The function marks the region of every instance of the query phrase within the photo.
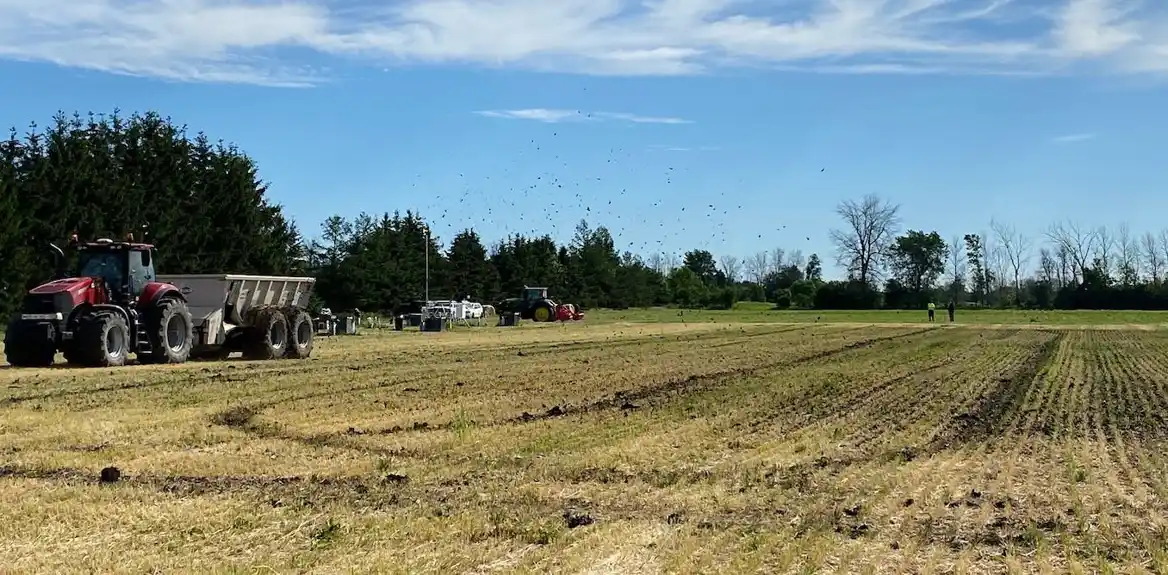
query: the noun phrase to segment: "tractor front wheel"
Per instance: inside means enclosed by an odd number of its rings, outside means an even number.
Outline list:
[[[76,356],[84,365],[92,367],[113,367],[125,365],[129,351],[129,330],[126,321],[119,315],[112,313],[99,313],[81,318],[73,345]]]

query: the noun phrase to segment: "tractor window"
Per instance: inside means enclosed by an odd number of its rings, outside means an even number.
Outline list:
[[[109,288],[115,290],[121,289],[125,282],[124,254],[118,252],[104,251],[84,251],[79,254],[78,267],[80,277],[101,277]]]
[[[129,252],[129,276],[131,293],[135,295],[140,295],[146,284],[154,280],[153,268],[150,264],[150,253],[146,251],[133,250]]]

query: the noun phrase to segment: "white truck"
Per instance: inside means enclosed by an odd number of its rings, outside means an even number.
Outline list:
[[[193,327],[192,358],[225,359],[233,352],[241,351],[244,359],[255,360],[284,358],[305,359],[311,354],[315,329],[307,308],[316,278],[227,274],[161,275],[157,279],[175,286],[185,299],[190,311]]]

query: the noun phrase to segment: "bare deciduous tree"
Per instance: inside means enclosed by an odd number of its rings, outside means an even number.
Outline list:
[[[1056,247],[1056,252],[1058,264],[1059,276],[1059,282],[1058,286],[1060,289],[1074,282],[1074,265],[1067,249],[1063,244]]]
[[[1151,280],[1154,285],[1159,285],[1165,260],[1162,257],[1156,237],[1152,232],[1148,231],[1142,236],[1141,245],[1145,265]]]
[[[849,200],[837,205],[836,212],[845,222],[844,230],[831,230],[830,237],[837,250],[837,262],[848,269],[849,274],[865,286],[869,286],[877,278],[899,225],[899,206],[882,200],[877,195],[869,194],[858,202]]]
[[[1122,223],[1118,228],[1117,241],[1119,260],[1119,273],[1122,285],[1130,287],[1138,283],[1140,275],[1140,250],[1136,240],[1131,234],[1128,223]]]
[[[786,266],[794,266],[800,269],[804,268],[806,263],[806,259],[803,254],[802,250],[796,249],[789,254],[786,262]]]
[[[1075,222],[1052,224],[1046,233],[1047,237],[1054,243],[1061,256],[1065,257],[1070,266],[1069,277],[1065,278],[1068,283],[1076,281],[1082,277],[1083,271],[1089,267],[1096,248],[1097,238],[1097,231],[1086,229]]]
[[[675,253],[670,253],[664,255],[664,266],[667,274],[680,267],[681,261],[679,256]]]
[[[1029,261],[1031,248],[1030,239],[1013,226],[1000,223],[991,220],[991,228],[994,232],[1002,253],[1013,273],[1016,304],[1021,305],[1021,277],[1023,268]]]
[[[952,292],[950,296],[956,298],[962,294],[957,290],[964,290],[967,270],[967,265],[965,251],[965,244],[963,239],[959,234],[952,237],[947,246],[948,251],[947,260],[948,273]]]
[[[745,264],[746,273],[755,284],[762,285],[765,277],[769,271],[769,254],[765,251],[761,251],[746,259]]]
[[[769,268],[767,273],[779,273],[786,264],[786,255],[784,249],[776,247],[770,252],[769,259]]]
[[[1115,244],[1115,236],[1111,234],[1106,226],[1099,226],[1095,233],[1097,250],[1095,256],[1099,261],[1101,271],[1105,277],[1111,277],[1113,270],[1113,255]]]
[[[663,275],[667,274],[668,272],[665,268],[665,261],[664,254],[657,252],[650,255],[647,259],[646,266],[655,271]]]
[[[738,282],[741,270],[741,264],[740,259],[732,255],[722,256],[720,263],[722,270],[726,277],[728,282],[732,284]]]
[[[1039,252],[1039,272],[1038,279],[1053,285],[1055,285],[1057,278],[1057,264],[1054,257],[1048,248],[1042,247]]]

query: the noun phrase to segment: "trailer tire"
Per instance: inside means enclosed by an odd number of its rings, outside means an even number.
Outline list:
[[[119,315],[109,312],[99,313],[83,316],[79,322],[74,342],[76,355],[83,365],[90,367],[116,367],[125,365],[129,351],[130,334],[126,321]]]
[[[138,358],[141,363],[156,364],[177,364],[184,363],[190,359],[194,341],[193,319],[189,309],[184,301],[168,297],[157,303],[144,314],[145,330],[151,352],[139,354]]]
[[[305,359],[309,357],[313,349],[315,332],[315,326],[310,315],[303,310],[296,307],[286,311],[286,318],[289,329],[288,345],[283,356],[290,359]]]
[[[250,336],[245,343],[244,358],[248,360],[269,360],[282,358],[289,344],[288,330],[288,321],[280,309],[272,307],[262,309],[257,312],[251,330]]]
[[[5,333],[4,348],[6,362],[10,365],[16,367],[49,367],[54,363],[56,352],[55,345],[49,341],[34,341],[26,338],[24,326],[18,322],[12,322]]]

